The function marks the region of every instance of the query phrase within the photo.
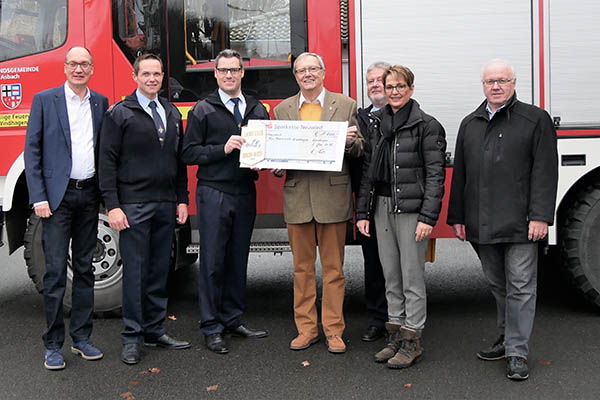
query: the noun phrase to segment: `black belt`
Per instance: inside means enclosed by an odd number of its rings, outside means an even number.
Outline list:
[[[91,186],[95,184],[95,176],[90,178],[78,180],[76,179],[69,179],[68,185],[69,187],[81,190]]]

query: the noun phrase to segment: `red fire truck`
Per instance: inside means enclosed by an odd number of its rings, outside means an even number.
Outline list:
[[[44,265],[41,243],[41,223],[31,212],[24,175],[23,148],[28,113],[35,92],[64,83],[63,62],[66,51],[74,45],[85,45],[94,54],[95,72],[89,85],[115,102],[135,89],[131,76],[133,59],[144,50],[161,54],[167,75],[161,93],[177,105],[185,117],[191,106],[216,88],[212,70],[216,53],[225,48],[237,49],[245,58],[244,90],[259,97],[270,111],[281,100],[297,92],[290,64],[300,52],[311,51],[322,55],[327,68],[325,84],[329,90],[353,96],[361,106],[369,105],[363,86],[367,65],[380,60],[409,66],[416,73],[415,96],[423,108],[441,121],[448,133],[448,151],[453,151],[459,121],[481,102],[480,67],[491,58],[504,58],[516,66],[518,98],[544,108],[552,115],[559,133],[560,174],[555,226],[550,229],[548,244],[560,250],[561,258],[573,284],[591,301],[600,307],[600,111],[594,95],[600,91],[596,71],[600,55],[600,32],[594,19],[600,10],[597,1],[583,0],[575,3],[565,0],[506,0],[499,2],[476,0],[458,0],[451,2],[424,0],[413,4],[397,1],[363,0],[0,0],[0,149],[0,222],[5,225],[10,253],[24,245],[25,262],[36,287],[41,290]],[[106,216],[101,213],[94,265],[96,280],[96,312],[120,308],[122,267],[118,247],[118,234],[109,228]],[[258,182],[257,229],[282,228],[282,182],[263,172]],[[199,250],[192,240],[195,217],[188,226],[178,230],[173,256],[177,266],[194,261],[188,253]],[[433,236],[440,238],[452,238],[451,230],[445,225],[445,206]],[[255,251],[285,251],[286,243],[253,243]],[[195,168],[189,167],[190,193],[195,189]],[[452,172],[450,152],[447,185]],[[196,212],[192,201],[191,214]]]

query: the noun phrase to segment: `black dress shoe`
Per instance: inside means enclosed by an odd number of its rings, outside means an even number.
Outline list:
[[[131,365],[136,364],[140,361],[140,357],[139,344],[137,343],[129,343],[123,345],[121,356],[121,361],[127,364]]]
[[[224,340],[220,332],[215,334],[207,335],[205,338],[206,346],[208,349],[218,354],[227,354],[229,351]]]
[[[360,340],[367,342],[372,342],[377,340],[385,336],[386,334],[386,329],[382,327],[370,326],[369,326],[362,336]]]
[[[144,345],[150,347],[154,347],[158,346],[163,348],[175,350],[180,349],[186,349],[191,347],[190,342],[178,340],[172,337],[165,333],[161,336],[155,339],[147,338],[144,339]]]
[[[234,328],[227,328],[225,332],[235,336],[247,338],[263,338],[268,336],[268,331],[258,329],[254,330],[249,328],[242,324]]]

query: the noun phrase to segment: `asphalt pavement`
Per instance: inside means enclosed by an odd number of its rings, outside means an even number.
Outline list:
[[[324,339],[306,350],[295,352],[287,348],[295,333],[292,312],[292,255],[252,254],[250,258],[248,285],[248,309],[244,318],[248,326],[269,329],[270,337],[252,340],[229,338],[229,355],[216,355],[206,350],[199,331],[195,283],[196,265],[178,272],[173,278],[167,330],[176,337],[193,341],[191,350],[144,349],[140,365],[128,366],[119,361],[121,321],[117,318],[95,320],[92,340],[106,355],[101,361],[85,361],[69,352],[70,339],[65,343],[64,352],[67,367],[64,371],[51,372],[44,369],[42,334],[44,326],[43,300],[27,277],[21,250],[8,257],[6,245],[0,249],[0,399],[393,399],[600,399],[600,312],[567,288],[565,279],[546,262],[541,267],[537,315],[530,347],[530,379],[523,382],[509,381],[505,376],[505,362],[481,362],[474,354],[495,339],[495,307],[474,253],[469,245],[453,240],[438,240],[437,262],[425,266],[428,294],[428,319],[423,339],[425,351],[422,362],[407,370],[391,370],[373,362],[373,354],[385,345],[382,340],[372,343],[361,342],[360,337],[367,323],[363,298],[363,277],[360,248],[346,248],[346,296],[345,305],[347,354],[338,355],[328,354]]]

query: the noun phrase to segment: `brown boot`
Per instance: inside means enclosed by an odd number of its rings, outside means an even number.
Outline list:
[[[387,362],[387,366],[390,368],[397,369],[408,368],[418,361],[422,355],[423,350],[420,344],[421,332],[406,327],[402,327],[400,332],[402,340],[402,345],[394,357],[390,358]]]
[[[385,348],[384,348],[375,354],[375,362],[380,363],[384,363],[394,356],[400,348],[402,339],[400,334],[401,324],[393,322],[386,322],[386,329],[388,333],[388,341]]]

